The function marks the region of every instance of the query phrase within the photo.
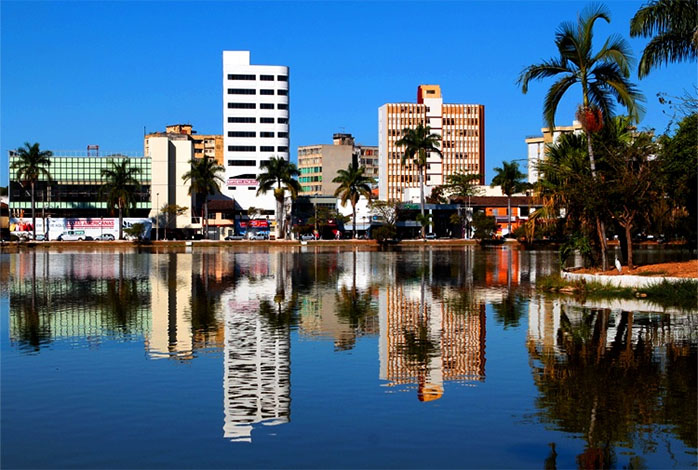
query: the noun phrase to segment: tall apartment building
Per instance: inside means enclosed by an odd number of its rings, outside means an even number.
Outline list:
[[[530,136],[525,139],[528,149],[528,183],[534,183],[538,181],[538,165],[540,160],[544,159],[546,152],[546,145],[556,143],[563,134],[575,133],[576,134],[581,133],[583,130],[580,122],[575,120],[571,126],[556,126],[552,132],[547,127],[541,129],[542,136]]]
[[[325,144],[298,147],[298,167],[301,173],[299,180],[302,189],[300,194],[305,196],[316,195],[332,196],[339,185],[331,181],[337,176],[337,171],[341,169],[347,169],[355,155],[357,159],[357,163],[365,168],[365,175],[374,179],[378,179],[378,147],[356,144],[352,134],[336,133],[333,137],[333,145]]]
[[[432,133],[441,135],[440,147],[443,157],[435,153],[428,155],[425,186],[429,187],[444,184],[448,176],[457,172],[480,174],[480,184],[484,184],[485,153],[484,140],[484,106],[476,104],[449,104],[443,103],[440,87],[436,85],[419,85],[417,93],[417,103],[390,103],[379,107],[379,198],[383,200],[404,200],[406,189],[419,187],[418,169],[407,160],[405,165],[400,161],[405,149],[394,144],[401,138],[403,128],[413,128],[420,124],[429,126]]]
[[[259,65],[250,65],[250,51],[223,51],[223,126],[224,160],[226,185],[221,192],[234,199],[244,211],[252,206],[263,210],[273,218],[275,201],[272,193],[257,197],[258,186],[256,178],[261,172],[260,165],[274,156],[289,159],[289,69],[285,66]]]

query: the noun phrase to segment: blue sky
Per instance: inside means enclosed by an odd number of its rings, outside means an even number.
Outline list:
[[[291,156],[295,160],[297,146],[331,142],[333,132],[350,132],[362,143],[377,145],[377,108],[386,102],[415,102],[417,84],[440,84],[445,102],[485,104],[486,182],[491,181],[495,165],[526,156],[525,136],[540,133],[543,96],[551,81],[534,83],[526,96],[514,83],[523,67],[554,55],[554,33],[561,22],[573,19],[589,2],[557,1],[344,2],[185,2],[18,2],[0,1],[0,185],[8,183],[7,151],[30,141],[54,151],[85,150],[88,144],[98,144],[103,151],[142,152],[143,130],[157,131],[172,123],[190,122],[199,133],[222,133],[222,50],[250,50],[253,64],[289,65],[291,72]],[[647,98],[647,112],[639,127],[663,131],[670,120],[655,96],[659,91],[679,96],[696,85],[695,64],[685,63],[657,70],[641,81],[633,78]],[[628,38],[629,20],[643,1],[607,1],[612,16],[612,24],[596,23],[597,48],[613,32],[625,36],[638,58],[647,40]],[[571,123],[581,90],[575,88],[558,109],[557,122],[562,125]]]

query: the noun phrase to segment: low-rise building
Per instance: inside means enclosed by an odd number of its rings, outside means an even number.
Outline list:
[[[300,194],[305,196],[316,195],[332,196],[339,185],[332,182],[339,170],[346,170],[355,158],[359,165],[365,168],[364,175],[377,180],[378,174],[378,147],[359,144],[355,143],[355,139],[351,134],[337,133],[333,136],[333,145],[326,144],[303,146],[298,147],[298,167],[301,173],[299,180],[301,187]]]

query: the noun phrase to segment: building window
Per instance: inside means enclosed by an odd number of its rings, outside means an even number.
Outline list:
[[[272,95],[274,94],[274,90],[270,89],[261,89],[260,92],[261,95]]]
[[[288,132],[278,132],[277,135],[277,137],[284,138],[288,138]]]
[[[274,104],[272,103],[261,103],[260,105],[260,109],[274,109]]]
[[[277,108],[281,110],[286,110],[288,109],[288,105],[286,104],[279,104],[278,103]]]
[[[227,120],[228,123],[254,123],[256,122],[256,118],[254,117],[228,117]]]
[[[260,75],[260,80],[263,81],[272,81],[274,80],[274,76],[272,75]]]
[[[256,146],[228,146],[228,151],[235,152],[252,152],[256,151]]]
[[[259,164],[260,168],[264,165],[269,163],[269,160],[261,160]]]
[[[260,132],[260,137],[265,138],[275,137],[274,136],[274,132]]]
[[[248,190],[256,190],[257,188],[253,186],[250,186],[249,188],[248,186]]]
[[[256,132],[252,131],[232,131],[228,132],[228,137],[246,137],[244,138],[256,137]]]
[[[256,80],[256,75],[240,74],[229,74],[228,76],[228,80]]]
[[[277,151],[280,152],[288,152],[288,147],[286,146],[277,146]]]
[[[277,123],[282,124],[287,124],[288,122],[288,118],[277,118]]]
[[[256,109],[256,103],[228,103],[228,108],[231,109]]]
[[[227,90],[228,94],[247,95],[255,95],[257,90],[253,89],[232,89],[232,88]]]
[[[265,152],[272,152],[274,151],[274,147],[272,146],[261,146],[260,149],[260,151]]]
[[[256,166],[256,164],[254,160],[228,160],[228,166],[252,166],[252,167]]]
[[[288,81],[288,76],[282,75],[278,75],[277,78],[278,81]]]
[[[260,118],[260,123],[274,123],[274,118],[267,118],[264,117]]]
[[[288,90],[282,89],[278,89],[277,91],[277,95],[286,96],[288,95]]]

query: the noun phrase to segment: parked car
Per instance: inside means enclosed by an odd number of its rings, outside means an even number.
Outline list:
[[[242,240],[245,238],[241,235],[228,235],[230,236],[226,236],[224,240],[228,241],[235,240]]]
[[[300,239],[304,241],[310,240],[314,240],[315,239],[314,235],[310,234],[304,234],[300,236]]]
[[[58,241],[77,241],[92,240],[94,239],[90,236],[85,235],[85,230],[69,230],[65,231],[60,235],[57,238]]]
[[[111,241],[115,240],[115,236],[112,234],[106,233],[108,234],[102,234],[96,238],[98,239],[96,240],[103,241]]]
[[[433,240],[436,239],[436,234],[432,233],[429,233],[425,235],[425,238],[429,240]]]
[[[252,233],[248,234],[248,239],[253,240],[266,240],[269,238],[268,237],[265,233],[259,232],[255,233]]]

